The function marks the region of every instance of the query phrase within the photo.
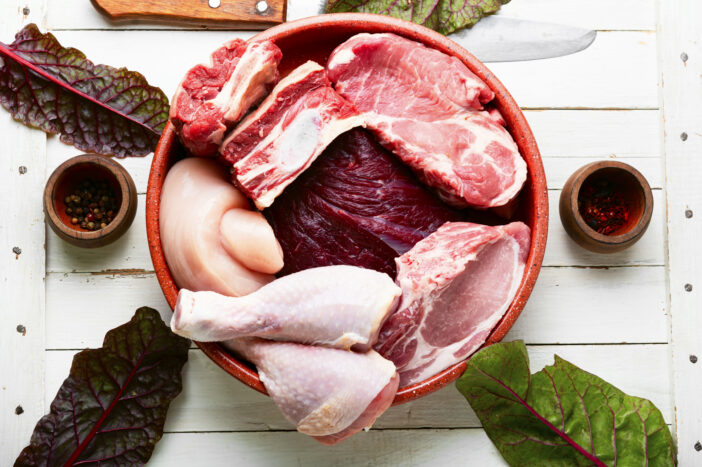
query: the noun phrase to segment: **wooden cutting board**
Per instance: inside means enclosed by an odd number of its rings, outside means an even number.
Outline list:
[[[212,25],[242,29],[264,29],[270,26],[284,22],[286,17],[286,0],[144,0],[140,1],[132,0],[90,0],[96,9],[113,21],[132,21],[139,20]]]

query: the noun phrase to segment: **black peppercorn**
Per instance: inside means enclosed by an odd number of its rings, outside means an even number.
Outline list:
[[[69,195],[65,196],[64,200],[66,205],[65,212],[70,216],[72,224],[91,231],[104,228],[113,220],[117,206],[117,202],[116,195],[105,181],[96,182],[90,179],[85,179],[77,185],[77,188]]]

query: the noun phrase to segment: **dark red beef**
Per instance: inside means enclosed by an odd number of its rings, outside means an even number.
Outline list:
[[[348,264],[377,270],[395,276],[395,258],[409,250],[413,245],[433,232],[446,222],[461,220],[461,214],[441,202],[415,178],[409,169],[377,143],[368,132],[357,128],[338,137],[309,169],[298,178],[264,213],[271,224],[283,249],[285,265],[280,274],[284,275],[313,267],[337,264]]]

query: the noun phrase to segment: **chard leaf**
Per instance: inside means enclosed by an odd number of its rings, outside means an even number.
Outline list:
[[[472,26],[480,20],[483,16],[494,13],[504,4],[511,0],[371,0],[328,0],[326,13],[354,12],[371,13],[386,15],[410,21],[427,27],[446,35],[463,28]]]
[[[172,334],[155,310],[143,306],[137,310],[131,321],[106,333],[102,348],[84,350],[74,357],[69,376],[63,383],[51,405],[50,413],[41,418],[35,428],[29,444],[15,461],[15,466],[54,466],[87,464],[106,465],[141,465],[147,462],[157,441],[161,438],[169,404],[181,391],[181,369],[186,361],[190,341]]]
[[[13,43],[8,45],[0,43],[0,102],[16,120],[52,134],[60,134],[61,140],[84,151],[116,156],[145,155],[153,151],[168,118],[169,106],[167,96],[158,88],[150,86],[141,74],[126,69],[91,63],[80,50],[72,48],[64,48],[51,33],[42,34],[34,23],[18,32]]]
[[[586,372],[557,356],[553,364],[531,376],[526,348],[522,341],[493,344],[475,354],[470,360],[466,370],[457,383],[457,388],[466,398],[480,419],[487,434],[509,464],[515,466],[618,466],[625,467],[648,466],[671,466],[677,464],[675,447],[669,430],[659,410],[648,400],[628,395],[598,377]]]

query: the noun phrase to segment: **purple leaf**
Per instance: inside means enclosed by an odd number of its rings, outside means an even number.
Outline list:
[[[521,466],[567,465],[571,466],[672,466],[677,464],[675,446],[670,432],[660,412],[650,401],[628,395],[596,376],[586,372],[557,356],[553,365],[531,375],[526,348],[522,341],[493,344],[477,353],[469,360],[467,369],[457,383],[457,388],[466,398],[480,419],[487,434],[509,464]]]
[[[149,85],[141,74],[126,69],[94,64],[77,49],[63,47],[51,33],[42,34],[33,23],[18,32],[13,43],[8,45],[0,43],[0,104],[8,110],[15,119],[27,125],[39,128],[48,133],[59,134],[62,141],[73,145],[80,150],[119,157],[145,155],[153,151],[163,128],[168,119],[168,99],[160,89]]]
[[[168,408],[171,402],[181,391],[181,369],[186,361],[190,341],[172,334],[155,310],[143,306],[137,310],[131,321],[106,333],[102,348],[84,350],[74,357],[69,376],[63,383],[51,405],[50,412],[38,421],[28,446],[24,449],[16,461],[14,466],[51,466],[93,464],[106,465],[141,465],[147,462],[157,441],[161,438]]]

